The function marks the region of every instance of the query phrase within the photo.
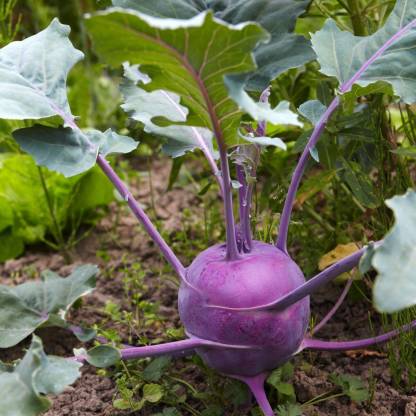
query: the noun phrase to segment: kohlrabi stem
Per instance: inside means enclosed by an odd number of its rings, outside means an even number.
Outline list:
[[[140,222],[159,249],[178,275],[183,279],[185,278],[185,268],[169,246],[165,241],[144,211],[123,182],[118,176],[109,163],[102,155],[98,155],[97,159],[97,163],[118,191],[122,197],[127,203],[136,217]]]
[[[305,338],[301,346],[299,351],[306,349],[329,351],[344,351],[358,349],[364,349],[376,344],[386,342],[404,332],[407,332],[416,328],[416,320],[409,324],[405,325],[400,328],[375,337],[358,340],[348,341],[328,341],[311,338]]]
[[[335,97],[316,125],[310,138],[302,154],[294,171],[290,185],[287,194],[281,217],[276,246],[281,250],[287,253],[287,238],[291,215],[297,192],[311,152],[315,146],[324,130],[329,119],[340,103],[339,97]]]
[[[233,209],[233,194],[232,190],[230,172],[227,154],[227,149],[224,143],[218,140],[219,152],[220,152],[221,168],[223,183],[224,195],[223,199],[224,203],[225,218],[226,224],[226,260],[231,261],[239,259],[239,254],[238,250]]]
[[[175,355],[183,353],[184,355],[188,351],[204,345],[202,341],[198,339],[188,339],[184,340],[162,344],[138,347],[131,347],[120,349],[120,356],[122,360],[128,360],[161,356],[162,355]],[[75,360],[83,363],[87,362],[87,357],[82,355],[72,358]]]
[[[52,201],[46,182],[42,169],[39,165],[38,170],[39,177],[44,194],[48,209],[51,219],[51,221],[54,231],[53,233],[59,248],[62,252],[63,256],[65,260],[68,264],[71,262],[71,258],[68,252],[64,237],[62,231],[62,229],[58,222],[53,206]]]
[[[250,217],[253,192],[254,185],[253,182],[247,183],[246,177],[244,169],[241,165],[237,165],[237,178],[242,186],[239,190],[239,204],[240,222],[242,241],[242,247],[245,252],[250,252],[252,248],[252,235]],[[262,120],[259,121],[257,129],[255,131],[251,128],[252,133],[258,137],[265,137],[267,125],[266,121]],[[256,177],[257,164],[259,163],[259,157],[261,149],[259,145],[252,145],[257,149],[258,156],[254,162],[254,166],[251,167],[250,175],[254,178]],[[262,93],[259,101],[262,103],[268,103],[270,95],[270,87],[267,87]]]
[[[323,132],[330,117],[340,104],[340,99],[337,95],[331,103],[326,111],[317,123],[309,140],[300,158],[293,174],[282,213],[280,223],[276,245],[282,251],[287,252],[287,238],[291,215],[298,188],[310,156],[310,152],[315,146]],[[349,80],[342,84],[339,89],[340,95],[348,92],[370,66],[391,46],[404,36],[414,27],[416,27],[416,18],[397,32],[361,66],[359,70]]]
[[[245,252],[250,252],[252,247],[252,240],[250,218],[250,202],[251,198],[250,185],[247,184],[245,173],[243,166],[237,164],[237,176],[238,182],[242,185],[239,189],[239,207],[240,227],[242,243],[242,250]]]
[[[139,204],[134,198],[128,189],[108,162],[102,155],[98,155],[97,159],[97,163],[104,173],[116,188],[125,201],[126,201],[136,217],[145,229],[154,242],[159,248],[166,259],[170,264],[181,279],[185,279],[186,272],[184,267],[172,250],[157,230],[149,218]],[[51,105],[64,121],[66,125],[74,130],[82,133],[82,131],[75,122],[72,116],[68,114],[63,110],[51,103]],[[89,140],[84,134],[85,140]]]
[[[245,219],[244,220],[244,234],[247,246],[248,251],[251,252],[252,246],[252,238],[251,221],[250,219],[252,202],[253,194],[253,187],[254,187],[253,183],[249,183],[247,189],[246,200],[246,204],[244,212]]]
[[[200,348],[228,349],[245,350],[253,350],[252,346],[225,344],[203,339],[198,337],[192,337],[184,340],[155,345],[136,347],[128,346],[119,350],[121,359],[124,360],[128,360],[153,357],[164,355],[169,355],[179,357],[186,354],[190,351]],[[71,358],[79,362],[87,362],[87,357],[82,355]]]
[[[265,120],[260,120],[257,127],[256,134],[258,137],[262,137],[266,135],[267,123]],[[269,85],[262,93],[259,100],[262,103],[267,103],[269,102],[270,94],[271,87]]]
[[[129,360],[134,359],[151,357],[155,357],[163,355],[167,355],[180,353],[184,353],[189,350],[193,350],[198,347],[202,345],[201,341],[198,339],[188,339],[184,340],[178,341],[162,344],[140,347],[132,347],[121,350],[121,356],[123,360]]]
[[[181,55],[173,48],[170,49],[175,53],[198,85],[204,99],[209,116],[212,124],[212,128],[218,147],[220,158],[221,173],[223,185],[223,198],[225,215],[226,229],[226,260],[230,261],[239,259],[239,254],[237,244],[237,240],[233,210],[233,197],[230,172],[228,161],[227,149],[221,125],[217,115],[215,111],[215,107],[208,92],[207,88],[200,74],[193,66],[190,61]]]
[[[266,395],[264,385],[266,378],[267,380],[268,374],[263,372],[262,374],[255,376],[251,377],[235,376],[231,376],[231,377],[239,380],[245,383],[249,387],[257,402],[259,406],[263,412],[265,416],[275,416],[275,414]]]
[[[310,335],[314,335],[315,334],[324,327],[327,323],[335,314],[344,301],[350,289],[353,282],[353,278],[350,278],[344,288],[336,303],[334,305],[321,321],[310,331]]]
[[[366,249],[365,247],[332,265],[300,286],[275,301],[266,304],[248,308],[232,308],[208,304],[207,307],[226,310],[239,311],[254,311],[274,309],[275,310],[281,310],[288,307],[307,296],[311,295],[315,291],[341,274],[350,270],[358,264]]]

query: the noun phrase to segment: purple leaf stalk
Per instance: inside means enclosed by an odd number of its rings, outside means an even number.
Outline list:
[[[269,372],[305,349],[316,350],[339,351],[366,348],[375,344],[387,341],[404,331],[410,331],[416,327],[416,321],[399,329],[371,338],[349,341],[326,341],[313,338],[313,334],[322,328],[333,316],[345,298],[351,285],[351,279],[347,284],[339,299],[320,324],[308,333],[309,315],[309,296],[319,288],[335,279],[339,275],[356,267],[365,252],[364,248],[332,265],[307,281],[298,266],[289,256],[287,248],[287,237],[294,200],[312,149],[318,142],[331,116],[340,104],[340,97],[336,96],[317,124],[295,168],[282,213],[276,247],[252,239],[250,224],[250,210],[254,183],[247,181],[244,168],[237,164],[237,178],[241,185],[238,191],[240,228],[237,234],[234,219],[232,186],[226,145],[224,141],[222,131],[204,82],[188,61],[183,61],[184,65],[201,89],[210,115],[220,155],[221,176],[220,185],[223,198],[226,226],[226,243],[213,246],[199,254],[189,267],[185,268],[159,233],[138,203],[104,157],[98,154],[97,163],[127,203],[134,214],[180,278],[179,313],[189,339],[164,344],[139,347],[126,347],[120,351],[122,359],[128,360],[168,354],[178,356],[194,352],[200,355],[208,365],[221,373],[246,382],[266,416],[273,416],[274,412],[265,394],[264,383]],[[340,94],[346,93],[368,68],[375,61],[392,45],[404,36],[416,25],[414,20],[395,34],[362,66],[352,78],[340,87]],[[60,111],[65,123],[73,129],[79,130],[71,117]],[[256,136],[265,136],[266,122],[260,121],[255,132]],[[208,160],[215,174],[219,177],[215,162],[208,156]],[[266,102],[270,93],[267,89],[261,96],[261,101]],[[87,357],[75,357],[79,361],[85,361]]]

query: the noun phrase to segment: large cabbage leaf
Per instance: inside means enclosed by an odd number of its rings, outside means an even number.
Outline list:
[[[370,84],[382,81],[392,84],[395,93],[408,103],[416,102],[416,0],[398,0],[394,8],[383,27],[371,36],[363,37],[355,36],[349,32],[340,30],[333,20],[328,20],[322,30],[312,35],[312,44],[321,66],[321,72],[327,75],[336,77],[341,84],[341,92],[348,92],[355,83],[364,87]]]
[[[268,40],[270,36],[259,26],[252,23],[232,25],[216,19],[210,12],[204,12],[188,20],[159,19],[128,9],[115,8],[92,16],[86,23],[93,40],[95,50],[101,57],[114,66],[118,66],[127,61],[134,65],[138,63],[151,80],[146,86],[146,91],[164,90],[181,96],[181,104],[189,110],[187,125],[206,128],[213,132],[219,144],[231,146],[239,143],[238,130],[242,115],[246,112],[256,119],[262,118],[273,121],[282,113],[281,106],[275,109],[255,103],[247,94],[236,94],[234,82],[233,96],[244,98],[236,103],[229,95],[228,89],[224,81],[226,75],[248,73],[256,69],[252,54],[257,45]],[[118,48],[119,39],[123,39],[123,48]],[[243,82],[236,87],[245,87]],[[286,118],[288,124],[292,123],[291,119]],[[282,111],[287,115],[287,108]],[[295,124],[299,124],[295,118]]]
[[[248,88],[256,90],[262,90],[275,78],[280,74],[291,68],[298,67],[307,62],[313,60],[315,56],[308,40],[294,33],[295,23],[298,16],[304,12],[310,1],[306,0],[211,0],[204,1],[200,0],[167,0],[113,0],[114,6],[129,8],[156,17],[167,18],[188,19],[208,9],[212,9],[216,17],[232,24],[237,24],[250,21],[258,23],[272,35],[269,43],[258,45],[253,52],[258,67],[250,77],[248,81]]]

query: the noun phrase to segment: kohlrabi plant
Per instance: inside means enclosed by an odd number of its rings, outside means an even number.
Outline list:
[[[195,352],[211,367],[223,374],[244,381],[249,386],[266,416],[275,415],[262,386],[269,372],[304,350],[343,350],[358,349],[389,340],[401,331],[397,330],[372,338],[348,341],[327,341],[316,339],[308,329],[310,314],[310,294],[360,263],[363,272],[374,266],[379,274],[374,287],[375,306],[381,311],[392,312],[416,304],[416,193],[412,190],[387,202],[396,214],[396,224],[387,237],[357,251],[307,280],[288,252],[287,236],[296,193],[311,155],[317,160],[315,147],[329,119],[346,97],[364,95],[372,91],[372,84],[389,85],[398,99],[408,104],[416,101],[416,0],[399,0],[383,28],[369,37],[358,37],[339,29],[331,19],[309,41],[292,33],[296,19],[304,10],[308,1],[280,0],[170,0],[112,0],[115,7],[85,18],[97,57],[115,68],[123,67],[124,77],[121,88],[124,99],[122,108],[149,133],[164,138],[163,152],[174,157],[199,149],[206,157],[215,177],[224,206],[226,240],[204,250],[185,267],[159,233],[107,160],[108,154],[132,152],[138,143],[113,131],[81,130],[67,100],[66,81],[69,70],[84,56],[68,41],[69,29],[56,19],[43,31],[22,41],[13,42],[0,50],[0,118],[37,120],[60,117],[64,124],[58,129],[39,124],[13,132],[15,141],[41,165],[69,177],[85,172],[97,164],[116,188],[180,279],[179,311],[187,336],[184,340],[158,345],[115,348],[103,344],[89,351],[79,350],[72,360],[44,357],[39,339],[35,338],[25,358],[14,367],[0,367],[0,409],[17,409],[7,415],[34,415],[46,408],[43,394],[56,393],[75,379],[81,363],[104,366],[123,360]],[[281,216],[276,244],[272,245],[252,239],[250,220],[251,199],[262,146],[275,146],[285,150],[282,139],[267,137],[268,125],[303,125],[285,101],[272,108],[268,102],[268,85],[282,72],[317,58],[323,74],[339,80],[338,94],[327,108],[318,101],[308,101],[298,111],[315,126],[295,169]],[[48,271],[43,282],[1,289],[0,343],[3,348],[14,345],[42,325],[57,325],[69,328],[84,340],[92,335],[65,322],[65,311],[80,296],[91,290],[91,280],[97,271],[91,266],[86,266],[64,280]],[[332,316],[341,302],[311,332],[319,330]],[[234,200],[238,193],[239,223],[235,221]],[[230,172],[230,159],[237,168],[236,180]],[[9,403],[10,396],[18,394],[20,400]],[[411,330],[416,324],[412,323],[400,330]],[[64,288],[72,281],[70,292]]]

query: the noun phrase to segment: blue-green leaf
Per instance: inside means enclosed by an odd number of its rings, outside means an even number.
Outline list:
[[[264,136],[260,137],[252,135],[244,135],[240,133],[240,137],[246,141],[250,143],[255,144],[262,146],[272,146],[277,147],[283,150],[287,150],[287,147],[283,140],[279,138],[273,138]]]
[[[68,73],[73,66],[83,57],[82,53],[74,48],[68,38],[70,31],[69,27],[62,24],[55,18],[48,28],[39,33],[24,40],[11,43],[0,50],[0,118],[9,119],[38,119],[58,115],[63,111],[72,118],[67,99],[66,88],[66,81]]]
[[[149,92],[139,86],[151,83],[150,77],[140,71],[137,65],[131,66],[125,62],[124,66],[125,80],[121,88],[125,101],[122,107],[133,119],[142,123],[146,132],[164,137],[168,139],[167,143],[163,147],[164,152],[173,157],[178,157],[183,155],[188,151],[193,151],[196,147],[215,157],[216,153],[213,148],[213,134],[209,129],[200,127],[184,125],[187,120],[189,112],[188,108],[180,104],[180,96],[174,93],[163,90],[157,90]],[[174,125],[162,126],[156,124],[154,119],[159,117],[167,119],[171,122],[182,123]]]
[[[110,129],[103,133],[97,130],[82,131],[69,128],[54,128],[38,125],[31,127],[17,130],[12,134],[23,150],[32,155],[38,165],[47,167],[51,170],[61,173],[68,178],[84,172],[92,168],[95,165],[98,152],[105,156],[111,153],[126,153],[130,152],[136,148],[139,143],[126,136],[122,136],[117,134]]]
[[[372,35],[367,37],[359,37],[345,31],[341,31],[333,20],[328,20],[322,30],[312,35],[312,45],[317,55],[323,73],[337,78],[341,84],[345,84],[356,74],[365,63],[370,64],[355,83],[364,86],[380,81],[388,82],[393,86],[394,92],[406,102],[411,103],[416,102],[416,50],[415,46],[416,40],[416,0],[397,0],[396,4],[385,24],[382,28]],[[369,60],[385,45],[396,37],[399,39],[390,46],[373,61]],[[399,31],[413,21],[414,27],[401,37],[397,35]]]
[[[144,370],[142,374],[145,381],[150,382],[156,382],[160,380],[165,372],[171,364],[172,359],[168,356],[162,356],[153,360]]]
[[[328,108],[324,105],[318,100],[311,100],[302,104],[299,108],[299,113],[311,122],[311,124],[316,125],[319,121],[327,109]]]
[[[23,150],[32,155],[38,165],[47,167],[51,170],[61,173],[67,177],[75,176],[88,170],[95,165],[98,152],[98,147],[91,144],[85,134],[80,131],[69,128],[54,128],[38,125],[31,127],[17,130],[13,134],[14,138],[19,144]]]
[[[59,394],[69,385],[75,382],[81,375],[79,369],[82,364],[66,359],[52,356],[48,356],[44,353],[42,343],[38,337],[34,336],[32,342],[31,346],[22,360],[14,367],[8,367],[4,366],[0,367],[0,416],[35,416],[40,414],[47,410],[50,406],[50,401],[43,395],[50,394]]]
[[[393,210],[395,217],[395,224],[389,233],[380,245],[376,248],[372,258],[372,263],[378,274],[373,290],[374,302],[377,309],[382,312],[391,313],[411,306],[416,305],[416,192],[411,190],[402,196],[398,196],[386,201],[387,206]]]
[[[370,243],[366,248],[366,249],[363,255],[360,260],[359,265],[359,270],[362,275],[363,275],[370,271],[373,267],[372,263],[374,254],[375,254],[375,247],[374,243]]]
[[[66,278],[61,278],[58,274],[46,270],[42,275],[42,281],[30,281],[14,287],[0,285],[0,302],[2,309],[0,316],[0,348],[7,348],[15,345],[32,333],[41,325],[56,325],[66,327],[65,317],[68,310],[76,300],[94,290],[95,286],[95,277],[98,272],[98,267],[91,265],[85,265],[76,268],[71,275]]]
[[[99,345],[87,351],[81,350],[83,356],[84,354],[88,363],[98,368],[104,368],[112,366],[118,362],[121,358],[121,354],[119,350],[109,345]]]
[[[115,6],[133,9],[156,17],[188,19],[208,9],[212,9],[216,17],[227,22],[235,25],[246,22],[256,22],[266,29],[271,35],[270,43],[258,45],[254,52],[255,59],[258,67],[248,79],[248,85],[249,89],[261,91],[269,85],[270,81],[274,79],[280,74],[291,68],[298,67],[315,58],[310,42],[302,36],[295,34],[294,30],[297,17],[304,12],[310,1],[306,0],[168,0],[112,0]]]
[[[105,156],[112,154],[126,154],[131,152],[136,149],[139,143],[128,136],[121,135],[109,129],[103,133],[94,129],[92,132],[85,132],[92,142],[99,146],[99,153]]]
[[[242,110],[250,115],[254,120],[261,121],[266,121],[276,125],[294,125],[302,127],[304,125],[298,120],[298,115],[289,109],[289,102],[285,101],[280,102],[273,110],[269,103],[255,102],[244,89],[245,81],[244,77],[238,76],[226,76],[224,80],[229,92],[230,97],[235,101]]]

